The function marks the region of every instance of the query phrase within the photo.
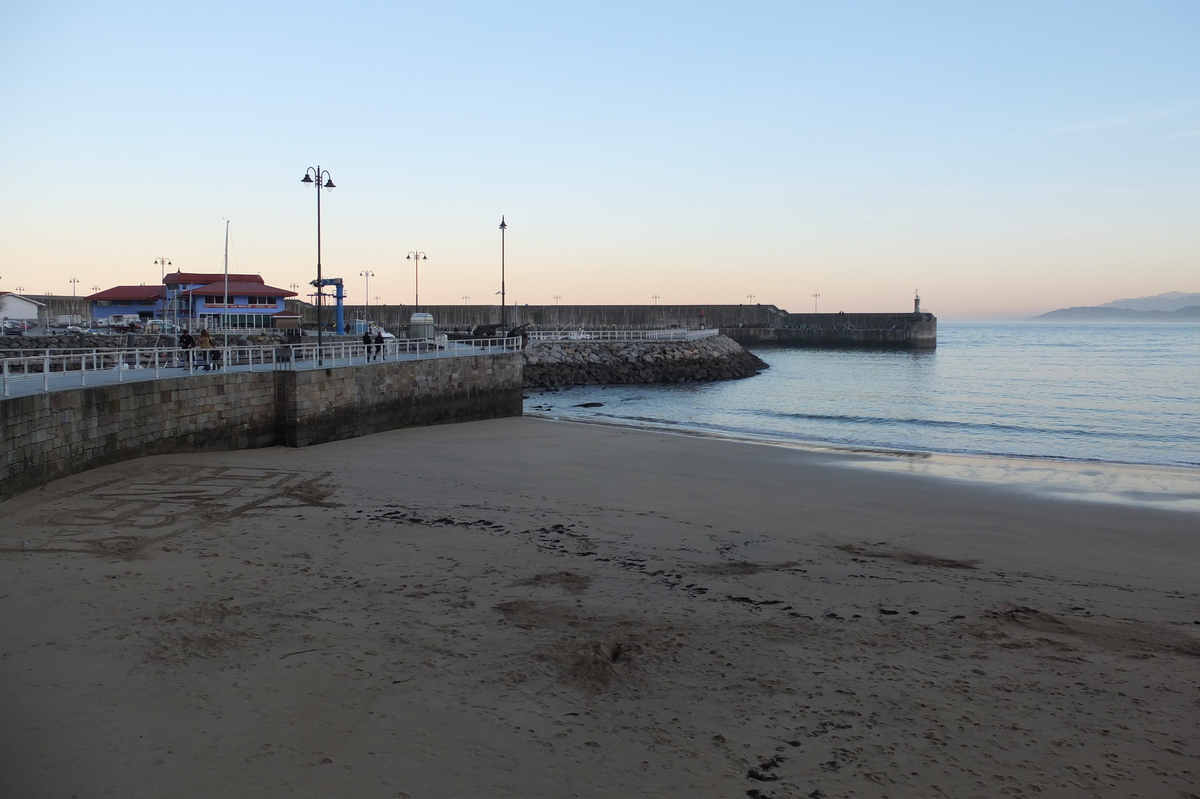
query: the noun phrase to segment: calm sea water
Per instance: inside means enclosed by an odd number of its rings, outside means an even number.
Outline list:
[[[1071,325],[939,323],[939,348],[928,352],[754,348],[772,368],[752,379],[707,384],[579,387],[557,393],[531,392],[525,403],[526,414],[705,432],[737,437],[908,451],[981,454],[1200,467],[1200,325]],[[599,408],[575,407],[586,402],[603,402]]]

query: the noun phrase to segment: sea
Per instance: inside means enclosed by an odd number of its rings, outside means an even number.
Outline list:
[[[569,421],[595,422],[764,442],[893,453],[926,453],[1191,468],[1200,467],[1200,324],[1069,324],[940,322],[936,350],[750,348],[770,366],[757,377],[726,382],[578,387],[557,391],[529,391],[525,414]]]

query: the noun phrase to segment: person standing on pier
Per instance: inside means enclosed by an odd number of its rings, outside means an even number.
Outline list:
[[[185,330],[180,336],[178,340],[178,344],[183,353],[183,368],[191,368],[192,365],[193,349],[196,345],[195,339],[190,333],[190,331]]]
[[[383,350],[384,339],[382,333],[382,329],[379,329],[374,339],[374,359],[377,360],[381,359],[381,355]]]
[[[372,339],[369,330],[365,332],[364,331],[362,339],[364,346],[364,354],[367,361],[371,360],[371,351]]]
[[[202,370],[206,371],[210,371],[214,368],[212,363],[215,359],[214,343],[210,335],[206,329],[200,330],[199,347],[202,352],[202,359],[204,363]]]

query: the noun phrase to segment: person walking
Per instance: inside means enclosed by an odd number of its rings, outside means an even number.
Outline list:
[[[192,366],[192,348],[196,346],[196,341],[192,336],[191,331],[185,330],[183,335],[179,337],[179,348],[184,351],[184,358],[182,358],[182,367],[189,368]]]
[[[374,355],[376,360],[381,360],[384,341],[382,334],[382,329],[379,329],[374,339]]]
[[[215,358],[214,342],[206,329],[200,330],[199,347],[202,353],[202,360],[205,362],[201,370],[210,372],[213,368],[213,362]]]
[[[369,330],[364,332],[362,339],[364,346],[364,354],[367,361],[371,360],[371,347],[372,341]]]

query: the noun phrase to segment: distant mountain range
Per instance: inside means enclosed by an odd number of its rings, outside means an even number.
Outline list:
[[[1155,296],[1115,300],[1098,306],[1085,306],[1060,309],[1036,316],[1033,320],[1045,321],[1120,322],[1200,322],[1200,293],[1185,293],[1173,291]]]

